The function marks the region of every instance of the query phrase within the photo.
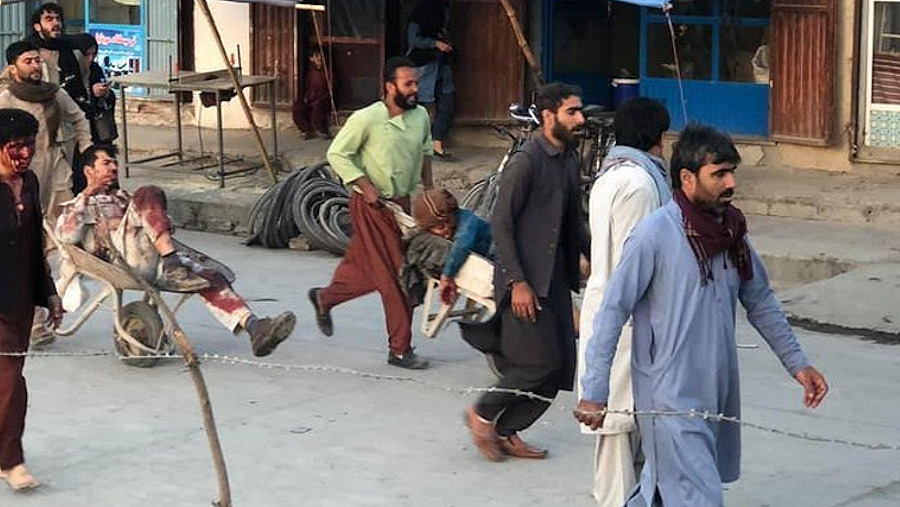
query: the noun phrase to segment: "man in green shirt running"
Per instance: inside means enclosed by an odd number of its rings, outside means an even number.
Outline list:
[[[315,310],[317,325],[323,334],[331,336],[334,328],[329,310],[341,303],[376,291],[380,294],[384,308],[389,346],[388,363],[402,368],[421,369],[428,367],[428,360],[416,355],[411,346],[412,309],[399,283],[398,276],[403,257],[400,231],[392,212],[382,204],[387,200],[395,202],[408,212],[410,208],[410,196],[421,181],[425,189],[433,188],[431,162],[433,153],[428,112],[417,102],[418,78],[414,63],[406,58],[390,58],[385,64],[383,80],[383,99],[353,113],[336,136],[327,153],[329,163],[345,184],[351,187],[350,212],[353,228],[353,234],[346,253],[334,273],[331,284],[326,287],[310,289],[309,296]]]

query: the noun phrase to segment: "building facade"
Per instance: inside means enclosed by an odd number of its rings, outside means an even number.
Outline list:
[[[65,23],[64,30],[68,33],[88,32],[94,35],[98,42],[98,62],[110,76],[149,70],[160,70],[176,66],[179,61],[179,30],[182,8],[186,5],[191,7],[192,1],[174,0],[58,0],[65,13]],[[29,0],[21,2],[0,5],[0,45],[5,46],[28,35],[31,31],[30,16],[44,1]]]
[[[612,106],[612,79],[638,79],[639,94],[659,99],[669,108],[676,131],[688,121],[700,121],[729,132],[743,144],[757,145],[769,164],[847,171],[859,163],[896,163],[900,154],[900,0],[676,0],[668,19],[661,10],[608,0],[510,0],[548,79],[580,84],[588,102]],[[387,57],[405,53],[405,24],[416,0],[321,0],[328,10],[324,15],[264,4],[210,0],[210,6],[227,50],[246,73],[277,76],[276,100],[282,107],[281,121],[289,121],[289,105],[301,95],[308,53],[319,44],[326,46],[334,76],[335,101],[340,110],[352,110],[379,98],[382,63]],[[212,70],[223,66],[207,22],[197,11],[193,0],[60,0],[67,13],[67,31],[93,32],[101,44],[100,60],[111,73],[172,69]],[[498,0],[451,0],[451,35],[460,55],[454,72],[459,123],[475,125],[504,120],[509,103],[527,101],[533,85],[505,11]],[[30,1],[0,5],[0,44],[5,45],[26,35],[30,13],[42,2]],[[246,126],[236,100],[225,107],[226,126]],[[252,103],[268,104],[267,91],[246,94]],[[198,114],[203,124],[214,121],[213,115]]]

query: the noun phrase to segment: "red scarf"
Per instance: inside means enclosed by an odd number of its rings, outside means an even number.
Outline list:
[[[726,249],[743,282],[752,279],[753,274],[750,250],[745,238],[747,227],[746,219],[741,211],[729,203],[724,210],[721,221],[700,209],[689,200],[680,188],[674,191],[674,198],[683,213],[683,224],[688,241],[699,263],[703,285],[713,278],[711,260]]]

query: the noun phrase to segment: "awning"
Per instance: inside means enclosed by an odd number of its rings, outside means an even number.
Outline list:
[[[668,3],[671,3],[667,0],[614,0],[635,5],[646,7],[651,7],[655,8],[664,9]]]
[[[244,3],[252,3],[272,5],[277,7],[302,8],[302,6],[312,7],[316,7],[320,6],[312,2],[307,2],[296,0],[223,0],[226,1]],[[321,5],[322,9],[326,6]]]

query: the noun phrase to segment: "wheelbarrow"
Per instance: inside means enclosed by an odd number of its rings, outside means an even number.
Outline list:
[[[70,262],[73,269],[66,278],[61,280],[58,286],[67,287],[78,275],[95,281],[103,288],[93,299],[81,305],[74,313],[75,321],[53,331],[58,336],[72,336],[97,311],[106,300],[112,298],[113,306],[113,334],[115,348],[126,364],[139,367],[155,366],[162,356],[173,354],[175,347],[170,338],[175,322],[163,318],[154,303],[154,299],[145,287],[130,272],[115,264],[104,260],[75,245],[65,243],[57,239],[53,230],[45,222],[44,227],[47,236],[59,253],[62,262]],[[194,293],[179,293],[179,298],[172,310],[173,316]],[[124,303],[124,291],[135,291],[142,294],[142,298]],[[159,290],[150,287],[154,291],[159,297]]]

